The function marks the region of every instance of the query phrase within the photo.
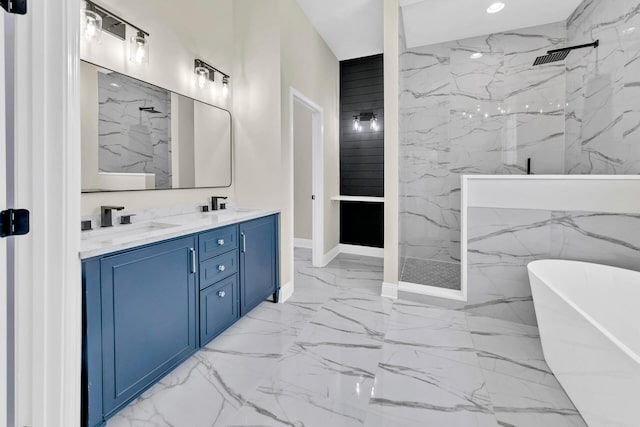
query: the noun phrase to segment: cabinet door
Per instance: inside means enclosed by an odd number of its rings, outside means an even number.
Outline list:
[[[239,241],[240,247],[240,285],[241,315],[243,316],[276,291],[277,271],[276,228],[275,215],[246,222],[241,224]]]
[[[237,275],[234,275],[217,283],[200,292],[200,345],[204,346],[239,318],[238,291],[238,284]]]
[[[197,347],[196,310],[195,237],[188,237],[105,258],[101,262],[103,381],[103,409],[106,418],[192,354]]]

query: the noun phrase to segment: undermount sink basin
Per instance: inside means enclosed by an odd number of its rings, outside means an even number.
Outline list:
[[[125,242],[135,240],[140,238],[145,234],[153,233],[175,227],[178,225],[156,222],[149,222],[149,223],[115,226],[117,227],[96,230],[88,233],[82,238],[88,240],[94,240],[108,242]]]

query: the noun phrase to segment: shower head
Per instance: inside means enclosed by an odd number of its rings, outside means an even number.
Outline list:
[[[139,107],[139,110],[144,112],[156,114],[161,114],[161,112],[156,110],[155,107]]]
[[[572,50],[580,49],[590,47],[596,48],[599,47],[599,39],[593,43],[586,44],[547,51],[547,55],[538,57],[534,62],[533,66],[537,66],[551,63],[565,60]]]

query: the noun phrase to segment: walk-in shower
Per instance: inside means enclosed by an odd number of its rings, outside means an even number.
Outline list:
[[[460,290],[461,175],[470,174],[495,175],[526,174],[529,158],[535,174],[564,174],[565,109],[566,105],[565,62],[554,62],[542,67],[532,67],[533,60],[567,45],[565,23],[557,23],[522,30],[427,46],[408,47],[401,41],[400,66],[400,169],[399,278],[401,283],[429,286],[434,288]],[[495,261],[500,262],[500,253],[495,253]]]

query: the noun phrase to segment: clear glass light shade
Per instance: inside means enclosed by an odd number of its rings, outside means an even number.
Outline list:
[[[370,129],[374,131],[376,131],[379,129],[378,124],[377,118],[374,116],[370,121]]]
[[[359,131],[361,130],[360,121],[358,117],[355,117],[354,120],[354,124],[353,128],[355,131]]]
[[[227,98],[229,95],[229,85],[228,78],[226,77],[223,78],[222,90],[222,94],[224,98]]]
[[[209,79],[210,74],[208,69],[204,67],[196,67],[195,70],[195,74],[197,75],[198,85],[201,89],[205,87]]]
[[[132,62],[139,64],[148,63],[149,59],[149,41],[145,37],[143,33],[139,33],[135,36],[131,37],[130,44],[130,58]]]
[[[97,13],[90,10],[84,9],[82,12],[82,21],[81,30],[84,37],[87,41],[94,42],[98,42],[102,34],[102,17]]]

